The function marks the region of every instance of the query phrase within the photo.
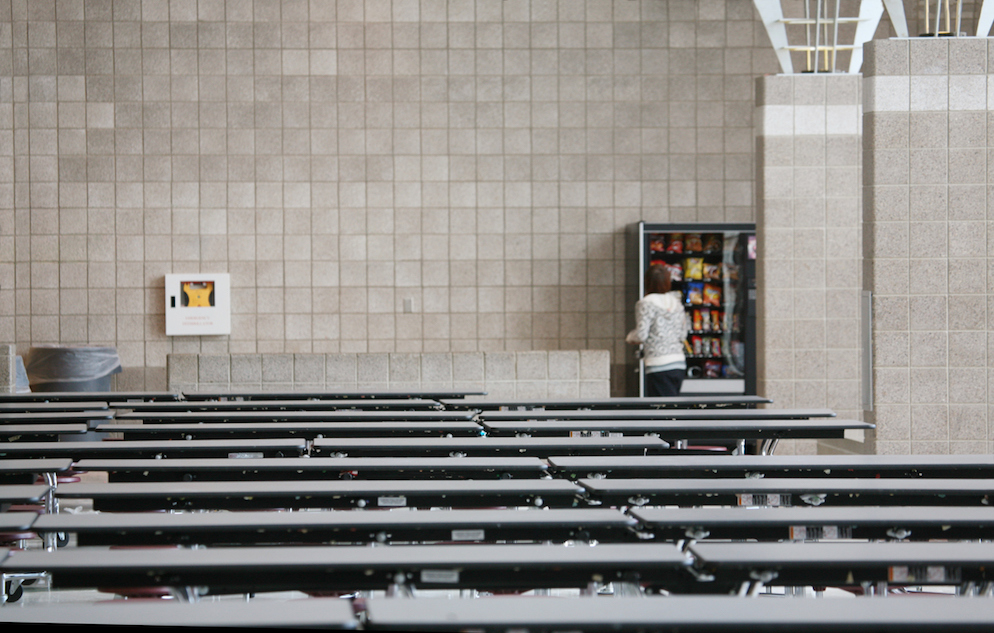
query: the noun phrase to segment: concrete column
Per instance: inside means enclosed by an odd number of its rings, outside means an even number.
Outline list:
[[[758,392],[773,399],[776,407],[829,407],[845,418],[860,419],[860,360],[859,319],[861,235],[861,154],[860,150],[861,100],[860,76],[843,74],[772,75],[758,78],[756,126],[758,267]],[[867,445],[849,441],[820,446],[814,440],[781,444],[777,453],[840,450],[864,452]]]
[[[989,40],[974,38],[916,38],[873,41],[868,45],[864,79],[864,213],[866,238],[863,285],[873,292],[874,411],[879,453],[900,454],[990,452],[989,420],[991,364],[989,327],[993,305],[988,237],[991,218],[990,119],[988,96]]]

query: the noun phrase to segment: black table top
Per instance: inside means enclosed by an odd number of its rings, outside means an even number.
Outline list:
[[[708,505],[819,505],[823,503],[834,505],[986,505],[994,492],[994,480],[960,479],[921,479],[889,478],[871,479],[849,478],[788,478],[740,479],[722,478],[694,479],[659,478],[655,479],[578,479],[593,499],[630,505],[686,503],[690,502]]]
[[[542,526],[559,523],[567,523],[577,526],[606,525],[620,527],[634,527],[636,520],[617,510],[584,508],[580,509],[553,509],[530,511],[499,509],[476,510],[470,509],[437,510],[430,512],[355,512],[333,511],[289,512],[254,511],[206,513],[96,513],[60,514],[8,513],[0,517],[17,515],[20,522],[30,517],[36,530],[43,531],[99,532],[121,530],[148,531],[194,531],[282,529],[311,529],[324,528],[377,530],[406,527],[458,529],[483,529],[501,526]]]
[[[530,421],[483,421],[482,425],[490,436],[525,434],[546,436],[565,435],[575,432],[641,434],[654,433],[668,439],[713,440],[810,438],[842,438],[846,430],[861,429],[873,429],[874,425],[855,420],[841,420],[833,418],[815,418],[811,419],[789,419],[695,420],[546,420]]]
[[[917,585],[954,584],[967,580],[990,579],[988,568],[994,565],[994,542],[914,542],[908,541],[864,542],[820,541],[767,543],[759,542],[699,542],[691,545],[690,550],[697,559],[697,566],[721,578],[748,578],[751,571],[770,570],[777,572],[777,583],[836,586],[840,584],[857,585],[862,581],[887,581]]]
[[[224,422],[275,422],[279,421],[314,422],[378,422],[401,421],[417,422],[430,421],[472,421],[475,415],[471,412],[429,410],[407,411],[344,409],[346,410],[304,411],[295,410],[279,411],[153,411],[117,413],[116,420],[124,421],[155,423]]]
[[[44,411],[20,412],[6,412],[0,413],[0,425],[9,424],[18,424],[41,423],[47,424],[56,423],[77,423],[90,420],[106,420],[114,418],[114,411],[109,409],[102,410]]]
[[[625,538],[637,521],[615,509],[547,509],[539,511],[454,509],[425,512],[357,512],[335,511],[285,512],[259,511],[193,513],[156,513],[138,512],[32,515],[33,530],[41,533],[64,532],[77,534],[81,545],[176,543],[199,544],[215,543],[248,544],[287,542],[378,542],[415,541],[492,542],[496,540],[549,540]]]
[[[440,403],[448,409],[474,409],[484,411],[490,411],[506,408],[547,409],[644,409],[667,408],[713,408],[743,406],[752,406],[771,403],[767,398],[751,395],[727,395],[705,396],[647,397],[579,398],[575,399],[489,399],[469,398],[452,400],[447,398]]]
[[[119,482],[103,484],[73,483],[60,485],[55,491],[58,498],[93,498],[95,509],[112,511],[151,509],[307,507],[336,508],[345,507],[368,508],[426,507],[483,507],[500,505],[567,507],[574,505],[581,488],[567,481],[542,479],[478,480],[358,480],[354,481],[324,480],[267,481]]]
[[[88,424],[0,424],[0,436],[6,438],[5,441],[14,441],[24,438],[33,438],[43,436],[57,436],[63,434],[85,434],[89,429]]]
[[[59,459],[0,459],[0,483],[7,484],[32,484],[37,482],[40,475],[47,479],[70,470],[73,462],[71,458],[61,458]]]
[[[339,438],[314,440],[311,451],[318,455],[332,455],[343,453],[349,456],[385,456],[396,455],[417,456],[461,454],[468,456],[491,456],[508,455],[544,457],[551,454],[568,454],[629,453],[641,454],[666,449],[669,445],[658,438],[644,437],[628,437],[568,438],[564,437],[542,438],[517,438],[476,437],[472,438]]]
[[[515,477],[537,477],[548,471],[545,462],[535,457],[461,457],[418,458],[414,457],[330,458],[314,457],[284,458],[270,458],[116,459],[82,459],[75,464],[80,471],[108,471],[112,476],[131,473],[153,480],[157,474],[171,474],[175,477],[189,476],[189,480],[247,478],[256,475],[260,478],[274,479],[287,478],[367,478],[416,479],[444,477],[495,478],[509,475]]]
[[[197,455],[219,457],[226,457],[236,453],[252,456],[262,453],[272,456],[300,456],[307,452],[307,440],[303,438],[271,439],[261,438],[257,439],[200,440],[147,440],[46,442],[10,442],[0,443],[0,458],[67,457],[77,460],[86,458],[109,457],[173,457]]]
[[[18,393],[0,393],[0,402],[83,402],[88,401],[106,403],[112,400],[117,401],[148,401],[175,400],[179,399],[179,394],[171,392],[40,392]]]
[[[456,399],[472,396],[486,396],[486,391],[434,390],[356,390],[354,391],[236,391],[214,392],[183,392],[184,399],[190,401],[216,400],[323,400],[346,399],[424,399],[429,400]]]
[[[586,587],[595,577],[605,583],[634,573],[644,580],[665,583],[676,580],[687,582],[690,560],[675,546],[642,543],[565,547],[560,544],[489,544],[413,545],[388,547],[346,546],[250,547],[115,549],[100,547],[61,548],[52,552],[35,550],[11,551],[0,566],[3,573],[44,570],[50,573],[53,588],[162,585],[207,587],[209,593],[237,593],[288,590],[343,590],[384,589],[395,583],[398,573],[404,574],[415,587],[423,589],[573,587]]]
[[[644,529],[664,538],[676,539],[695,534],[695,538],[732,539],[791,540],[852,538],[883,539],[989,539],[994,530],[994,509],[988,507],[878,506],[773,507],[753,508],[723,507],[673,508],[647,507],[630,509],[629,514],[640,521]]]
[[[23,485],[15,484],[13,485],[0,485],[0,502],[9,503],[34,503],[44,501],[52,486],[41,484],[27,484]]]
[[[422,598],[407,601],[375,598],[367,601],[366,628],[372,630],[449,632],[468,631],[528,631],[639,632],[682,633],[766,631],[808,631],[901,632],[917,629],[937,631],[981,631],[990,629],[990,606],[985,599],[952,596],[938,600],[923,599],[885,600],[839,600],[807,598],[779,599],[745,599],[733,596],[611,597],[607,606],[603,597],[583,597],[569,598],[536,596],[502,597],[489,599],[464,599]]]
[[[10,623],[96,626],[94,625],[146,627],[152,624],[159,627],[230,627],[249,628],[264,627],[273,629],[298,628],[357,629],[358,624],[349,601],[335,598],[309,598],[282,602],[262,601],[203,601],[190,603],[176,600],[116,600],[104,602],[68,604],[55,602],[36,605],[22,605],[4,610],[2,621]]]
[[[287,400],[269,400],[211,401],[207,400],[187,401],[158,401],[134,403],[123,401],[114,401],[109,404],[118,409],[129,409],[136,412],[207,411],[267,411],[298,410],[325,411],[345,409],[374,410],[436,410],[441,408],[439,401],[416,398],[390,399],[384,398],[365,399]]]
[[[636,409],[614,410],[567,410],[483,411],[479,413],[479,418],[488,422],[528,420],[760,420],[826,418],[835,417],[835,413],[827,409],[737,409],[723,408],[721,409]]]
[[[162,438],[187,439],[198,438],[202,439],[232,437],[291,437],[302,436],[312,439],[318,437],[344,437],[443,436],[447,435],[470,437],[483,435],[483,430],[478,423],[470,421],[425,421],[421,422],[385,421],[372,423],[348,422],[242,422],[233,420],[225,422],[144,424],[140,423],[110,423],[97,426],[95,430],[99,432],[122,432],[126,439],[149,439]]]
[[[0,532],[21,532],[28,531],[34,522],[40,515],[34,512],[0,512]]]
[[[994,456],[987,454],[965,455],[796,455],[780,456],[734,455],[685,457],[676,455],[635,457],[631,456],[549,456],[549,463],[555,471],[566,475],[584,477],[594,473],[614,477],[739,477],[759,474],[769,477],[945,477],[994,477]]]
[[[108,403],[100,401],[83,401],[73,402],[69,401],[47,402],[28,402],[6,401],[0,400],[0,413],[7,413],[50,412],[88,411],[108,409]]]
[[[70,470],[73,463],[71,458],[53,458],[49,459],[0,459],[0,475],[22,473],[39,474],[49,472],[64,472]]]

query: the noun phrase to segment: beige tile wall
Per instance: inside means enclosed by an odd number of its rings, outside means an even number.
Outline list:
[[[775,407],[828,407],[846,419],[861,419],[859,314],[861,281],[861,78],[857,75],[833,75],[798,74],[760,77],[757,81],[756,144],[757,166],[757,226],[758,392],[772,399]],[[777,453],[816,453],[819,449],[817,440],[784,442]],[[835,441],[832,450],[867,451],[870,445]]]
[[[993,50],[988,39],[925,39],[873,41],[868,49],[864,83],[865,139],[865,215],[869,257],[864,276],[866,287],[874,292],[874,415],[877,427],[879,453],[970,453],[991,451],[990,408],[991,359],[989,326],[992,308],[989,227],[991,213],[989,188],[994,182],[991,166],[990,69]]]
[[[778,68],[751,2],[732,0],[0,0],[0,340],[20,345],[59,343],[115,344],[127,370],[114,381],[120,389],[163,389],[167,354],[435,353],[597,349],[624,355],[624,227],[633,221],[752,221],[754,77]],[[163,277],[171,272],[231,272],[233,288],[232,336],[166,338],[163,323]]]

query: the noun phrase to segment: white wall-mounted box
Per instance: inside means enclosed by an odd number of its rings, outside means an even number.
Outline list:
[[[167,336],[186,335],[227,335],[231,333],[230,275],[226,273],[194,273],[190,274],[167,274],[165,280],[166,332]]]

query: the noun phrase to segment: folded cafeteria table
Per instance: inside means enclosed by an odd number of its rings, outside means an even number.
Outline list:
[[[492,542],[499,541],[549,541],[564,542],[569,540],[619,542],[636,540],[635,519],[617,510],[584,508],[573,509],[520,510],[514,509],[369,512],[329,511],[290,512],[252,511],[230,512],[186,512],[174,513],[138,512],[41,515],[28,514],[34,525],[32,529],[40,533],[75,533],[80,546],[177,544],[184,545],[248,545],[298,543]]]
[[[415,545],[378,547],[342,545],[336,546],[173,548],[114,549],[101,547],[62,548],[52,552],[38,550],[0,551],[0,573],[48,571],[53,588],[135,587],[156,586],[203,588],[196,593],[213,594],[282,591],[345,591],[399,589],[530,589],[546,587],[588,587],[591,583],[644,582],[669,586],[698,582],[688,570],[692,561],[675,546],[667,544],[603,544],[594,547],[535,544],[481,544]]]
[[[187,482],[125,482],[101,484],[73,483],[59,486],[55,494],[58,499],[92,499],[94,510],[102,511],[217,509],[321,508],[476,507],[513,506],[548,507],[573,507],[581,490],[576,484],[561,480],[537,479],[513,479],[509,480],[396,480],[344,481],[338,480]]]
[[[826,409],[647,409],[601,410],[565,410],[481,411],[478,418],[487,422],[533,420],[735,420],[765,420],[790,419],[828,418],[837,416],[833,411]]]
[[[352,391],[247,391],[201,392],[183,392],[183,399],[190,401],[227,401],[250,400],[324,400],[347,399],[426,399],[430,400],[457,399],[472,396],[485,396],[487,392],[468,390],[462,391],[422,390],[400,391],[362,390]]]
[[[124,439],[132,440],[153,439],[195,439],[304,437],[308,439],[323,437],[436,437],[451,436],[470,437],[482,435],[484,430],[476,423],[469,421],[426,421],[422,422],[388,421],[372,423],[337,422],[241,422],[234,420],[223,422],[171,424],[110,423],[97,426],[96,432],[122,432]]]
[[[958,540],[991,540],[994,535],[994,512],[990,507],[881,506],[786,507],[739,508],[710,506],[694,508],[650,507],[630,508],[628,514],[638,520],[640,530],[665,540],[734,539],[754,539],[763,541],[856,539],[879,540],[926,540],[935,539]]]
[[[756,583],[790,586],[829,586],[833,587],[887,584],[916,586],[959,585],[991,582],[994,568],[994,542],[855,542],[822,541],[818,542],[697,542],[688,549],[696,559],[695,566],[701,574],[712,576],[717,585],[742,587],[749,583],[755,591]]]
[[[51,441],[58,440],[60,435],[83,435],[89,430],[86,424],[0,424],[0,442],[29,441]]]
[[[0,393],[0,402],[11,403],[18,402],[22,403],[35,402],[82,402],[87,401],[105,404],[112,400],[119,401],[161,401],[176,400],[180,397],[178,393],[168,392],[75,392],[39,392],[17,393]],[[98,404],[93,408],[100,408]]]
[[[310,410],[325,411],[343,409],[376,410],[425,410],[442,408],[440,403],[434,400],[415,398],[390,399],[382,398],[366,399],[337,399],[315,400],[290,399],[254,400],[230,400],[162,401],[140,402],[112,401],[111,406],[120,409],[129,409],[136,412],[167,411],[249,411]]]
[[[287,410],[257,411],[148,411],[119,413],[114,417],[119,421],[151,424],[160,423],[235,422],[259,422],[268,423],[282,421],[307,422],[363,422],[367,423],[389,421],[423,422],[428,421],[470,421],[474,419],[473,412],[426,410],[408,411],[338,409],[319,411]]]
[[[420,598],[416,600],[375,599],[367,601],[365,628],[369,630],[449,632],[475,631],[486,632],[523,631],[581,631],[585,633],[642,633],[649,630],[664,633],[740,633],[760,631],[781,631],[877,633],[901,633],[911,630],[948,631],[990,631],[990,601],[964,597],[912,600],[840,600],[807,598],[750,600],[732,596],[614,597],[582,597],[572,598],[524,596],[475,599]]]
[[[2,610],[2,621],[6,623],[36,625],[40,623],[71,626],[180,627],[213,627],[266,628],[277,630],[287,628],[358,629],[358,622],[349,601],[332,598],[312,598],[281,602],[266,600],[256,601],[182,602],[174,600],[122,600],[77,604],[51,603],[40,605],[27,605]]]
[[[590,501],[612,505],[740,505],[744,506],[861,505],[965,505],[988,506],[994,492],[994,480],[962,479],[915,479],[891,478],[883,479],[832,478],[696,479],[581,479],[577,481],[587,490]]]
[[[759,404],[767,404],[773,402],[765,397],[750,395],[702,395],[700,396],[585,398],[571,399],[479,399],[475,398],[453,399],[442,399],[441,404],[447,409],[473,409],[482,411],[504,409],[629,409],[753,407]]]
[[[479,479],[537,478],[547,474],[547,465],[537,457],[436,457],[432,458],[398,457],[347,458],[311,457],[275,458],[267,458],[117,459],[80,459],[76,465],[79,470],[108,472],[109,481],[206,481],[305,479]]]
[[[79,401],[75,402],[69,401],[43,402],[21,401],[6,401],[0,400],[0,413],[32,413],[82,411],[104,410],[109,408],[108,402],[99,401]]]
[[[234,456],[271,457],[302,456],[307,453],[307,440],[300,438],[276,439],[179,440],[47,442],[22,442],[0,443],[0,458],[49,458],[68,457],[76,460],[101,457],[138,458],[146,457],[155,458],[192,456],[207,457],[229,457]]]
[[[12,484],[8,485],[0,485],[0,506],[7,504],[40,503],[45,501],[52,487],[46,484]]]
[[[764,457],[775,445],[771,443],[783,439],[845,438],[847,432],[855,430],[873,430],[874,425],[856,420],[845,420],[833,418],[813,418],[809,419],[795,419],[691,420],[572,420],[496,421],[484,420],[481,423],[489,436],[516,436],[520,435],[550,437],[581,433],[595,436],[613,434],[636,435],[653,434],[669,441],[731,441],[740,443],[745,440],[764,440],[769,444],[764,447]]]
[[[550,467],[557,475],[572,478],[594,477],[629,478],[676,477],[689,478],[722,477],[824,477],[990,478],[994,477],[994,456],[987,454],[965,454],[961,455],[820,455],[758,456],[754,455],[684,456],[673,455],[657,456],[549,456]]]
[[[363,457],[382,456],[524,456],[546,457],[553,454],[635,454],[639,455],[666,450],[670,446],[659,438],[643,437],[589,437],[518,438],[475,437],[477,438],[345,438],[317,439],[312,443],[312,454],[316,456],[342,456]]]
[[[7,484],[31,484],[40,476],[44,477],[48,483],[54,484],[56,475],[70,471],[74,462],[69,458],[54,458],[52,459],[0,459],[0,483]]]
[[[110,409],[96,410],[54,411],[8,412],[0,412],[0,425],[18,424],[22,425],[31,424],[87,424],[91,427],[114,418],[115,412]]]

